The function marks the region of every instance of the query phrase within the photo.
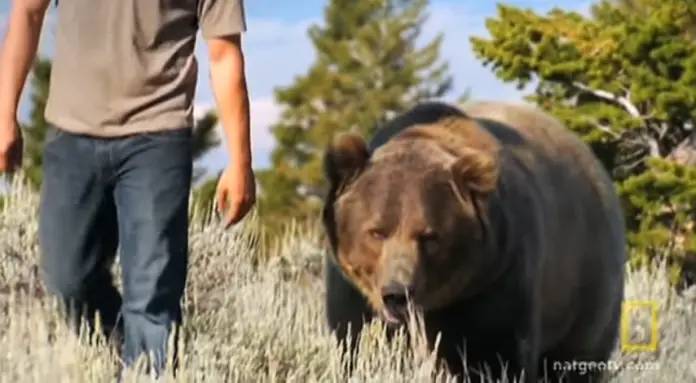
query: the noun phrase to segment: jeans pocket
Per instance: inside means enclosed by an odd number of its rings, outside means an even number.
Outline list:
[[[59,141],[61,137],[66,135],[65,131],[53,125],[49,124],[46,130],[44,142],[44,148]]]

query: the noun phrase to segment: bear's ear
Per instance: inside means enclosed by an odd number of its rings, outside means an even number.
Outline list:
[[[332,140],[324,156],[323,164],[325,176],[331,185],[331,189],[337,191],[348,185],[356,176],[360,174],[367,164],[369,160],[369,154],[365,140],[360,135],[353,133],[342,133]]]
[[[467,196],[472,192],[480,196],[485,196],[494,190],[497,184],[499,172],[496,156],[476,150],[469,150],[460,156],[455,162],[451,164],[449,169],[451,174],[453,185],[460,198]]]

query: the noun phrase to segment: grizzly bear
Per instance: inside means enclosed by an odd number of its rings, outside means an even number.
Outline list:
[[[573,362],[607,362],[616,346],[623,298],[626,237],[622,209],[609,175],[587,145],[550,115],[530,106],[498,102],[473,102],[460,108],[437,102],[422,103],[392,120],[379,130],[369,144],[356,133],[345,133],[335,138],[324,154],[324,170],[329,186],[321,218],[331,249],[326,268],[326,314],[330,329],[341,339],[358,337],[365,321],[377,318],[394,327],[404,325],[409,307],[422,314],[426,334],[432,348],[438,333],[441,337],[437,353],[449,372],[464,380],[465,374],[478,381],[476,374],[534,382],[543,378],[573,382],[599,382],[605,378],[602,371],[572,370]]]

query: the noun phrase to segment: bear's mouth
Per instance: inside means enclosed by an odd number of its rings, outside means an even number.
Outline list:
[[[381,311],[381,317],[388,325],[397,326],[405,324],[409,317],[409,303],[411,303],[407,294],[386,294],[382,297],[383,303],[383,308]]]

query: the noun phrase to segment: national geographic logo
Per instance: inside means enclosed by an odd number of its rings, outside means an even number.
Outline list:
[[[584,375],[590,372],[609,371],[632,370],[637,371],[656,370],[660,368],[659,362],[642,362],[630,361],[626,362],[618,361],[602,361],[598,362],[594,361],[566,361],[562,362],[558,361],[554,361],[552,366],[554,371],[573,371],[579,373],[579,375]]]
[[[658,347],[658,305],[656,301],[648,300],[625,300],[622,306],[620,342],[621,346],[621,351],[625,353],[646,352],[656,352]],[[648,321],[647,327],[649,330],[650,335],[647,342],[635,343],[631,343],[632,328],[632,319],[639,318],[643,319],[647,317]]]

